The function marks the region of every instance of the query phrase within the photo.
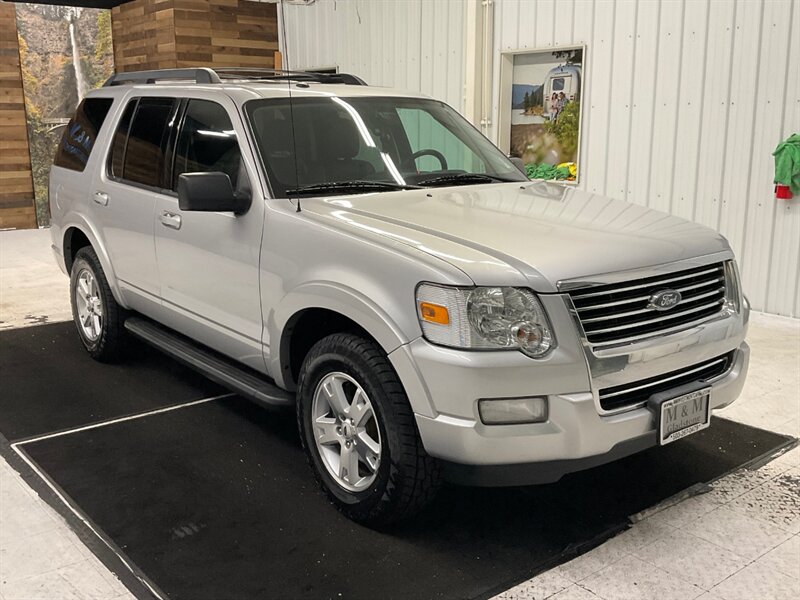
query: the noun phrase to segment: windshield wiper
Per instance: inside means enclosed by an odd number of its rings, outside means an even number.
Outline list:
[[[501,182],[509,182],[514,181],[491,175],[475,173],[459,173],[439,176],[419,181],[417,185],[424,186],[466,185],[471,184]]]
[[[332,192],[341,193],[361,193],[371,191],[388,191],[412,189],[420,189],[420,186],[378,181],[355,180],[353,181],[329,182],[302,186],[292,189],[286,191],[287,196],[293,196],[312,195],[320,193]]]

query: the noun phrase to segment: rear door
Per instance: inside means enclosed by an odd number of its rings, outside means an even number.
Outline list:
[[[233,102],[228,98],[216,94],[207,98],[182,99],[178,128],[170,146],[171,177],[170,194],[157,198],[155,214],[155,243],[165,324],[258,370],[264,370],[261,340],[262,323],[259,284],[259,262],[264,216],[264,200],[257,191],[254,165],[247,152],[242,151],[242,141],[246,139],[243,125]],[[237,216],[230,212],[197,212],[180,210],[176,193],[178,175],[192,172],[226,172],[237,191],[253,195],[249,212]]]
[[[177,99],[169,97],[136,97],[128,100],[111,142],[108,160],[103,173],[98,176],[93,197],[96,222],[99,226],[125,301],[130,307],[150,316],[156,316],[160,311],[159,284],[154,243],[153,222],[156,201],[164,192],[165,150],[170,128],[177,108]]]

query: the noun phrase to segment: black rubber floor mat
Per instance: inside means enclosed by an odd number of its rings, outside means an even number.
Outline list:
[[[489,489],[446,487],[433,507],[415,521],[391,532],[377,532],[355,525],[339,515],[317,488],[300,449],[291,414],[268,413],[235,397],[24,445],[25,451],[120,548],[173,600],[280,598],[385,599],[480,598],[499,592],[562,560],[567,554],[622,530],[629,516],[699,482],[708,481],[788,442],[786,437],[716,418],[709,429],[663,448],[656,448],[612,464],[568,477],[553,485],[523,488]]]
[[[0,434],[10,441],[81,426],[87,424],[224,393],[223,389],[153,349],[133,342],[132,350],[123,362],[113,365],[100,364],[91,359],[82,346],[74,325],[66,322],[5,331],[0,334]]]

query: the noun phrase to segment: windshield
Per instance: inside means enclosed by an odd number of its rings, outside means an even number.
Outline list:
[[[302,194],[305,189],[313,195],[338,194],[433,185],[470,185],[495,181],[526,181],[524,175],[490,142],[448,105],[434,100],[397,97],[304,97],[291,99],[287,98],[254,100],[245,103],[245,109],[275,198],[283,198]]]

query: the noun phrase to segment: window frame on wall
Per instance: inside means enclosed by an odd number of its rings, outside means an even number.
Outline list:
[[[586,44],[568,44],[554,46],[521,48],[500,52],[499,87],[497,98],[497,125],[495,130],[497,145],[507,156],[510,152],[511,140],[512,87],[515,57],[520,55],[533,54],[543,54],[562,51],[580,50],[582,54],[581,69],[581,94],[578,130],[577,147],[575,161],[578,166],[577,175],[574,181],[558,180],[562,184],[573,186],[579,186],[585,167],[583,161],[582,136],[587,117],[586,107],[589,89],[587,83],[590,66]]]

